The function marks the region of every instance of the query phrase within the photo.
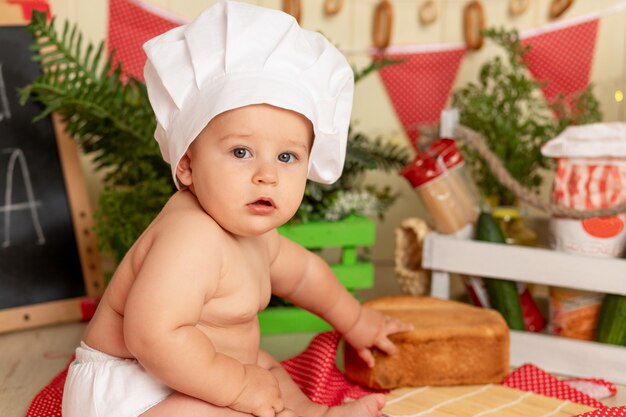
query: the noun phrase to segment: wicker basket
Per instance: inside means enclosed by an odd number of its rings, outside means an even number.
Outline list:
[[[418,295],[422,295],[430,293],[430,271],[423,269],[421,265],[422,257],[422,250],[424,238],[431,230],[424,220],[417,218],[408,218],[403,221],[395,231],[396,242],[395,247],[395,273],[400,287],[405,294]]]

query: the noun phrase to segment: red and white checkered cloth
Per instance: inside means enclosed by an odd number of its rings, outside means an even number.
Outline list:
[[[598,408],[604,407],[604,405],[596,399],[585,393],[576,389],[563,380],[561,380],[537,367],[530,364],[526,364],[514,371],[505,378],[502,385],[512,388],[531,392],[549,397],[566,400],[591,407]],[[606,381],[602,381],[603,384],[610,384],[613,390],[615,390],[614,386]]]
[[[63,391],[66,378],[67,377],[68,367],[66,367],[41,391],[36,396],[31,403],[27,412],[26,417],[62,417],[61,410]]]
[[[282,363],[294,380],[312,401],[328,405],[338,405],[351,398],[355,399],[372,392],[348,381],[335,365],[335,357],[340,336],[337,332],[325,332],[316,336],[304,352]],[[532,365],[524,365],[513,372],[502,382],[505,386],[598,408],[599,409],[582,415],[580,417],[626,417],[626,407],[604,407],[599,401],[567,384],[568,380],[561,380]],[[61,417],[61,403],[63,388],[67,372],[67,367],[58,375],[34,398],[25,417]],[[592,379],[577,379],[568,381],[595,383],[606,387],[610,392],[615,393],[615,387],[607,381]]]
[[[621,406],[617,407],[607,407],[596,410],[582,414],[576,417],[622,417],[626,416],[626,406]]]
[[[316,336],[304,352],[292,358],[282,362],[283,366],[291,376],[296,383],[312,401],[330,406],[343,404],[346,398],[356,399],[373,392],[351,382],[339,370],[335,364],[336,351],[341,337],[338,332],[325,332]]]

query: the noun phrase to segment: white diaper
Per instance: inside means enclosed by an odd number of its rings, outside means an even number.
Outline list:
[[[154,378],[134,359],[122,359],[94,350],[81,341],[81,346],[76,349],[76,359],[70,366],[65,384],[62,407],[62,417],[136,417],[143,413],[169,396],[173,390]]]

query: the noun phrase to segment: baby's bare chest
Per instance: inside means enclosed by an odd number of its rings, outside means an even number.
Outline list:
[[[223,274],[219,279],[219,284],[216,292],[206,303],[202,313],[202,320],[208,324],[221,325],[228,325],[245,324],[252,321],[256,322],[256,314],[267,306],[271,295],[270,268],[270,261],[268,256],[264,251],[246,247],[238,247],[225,252]]]

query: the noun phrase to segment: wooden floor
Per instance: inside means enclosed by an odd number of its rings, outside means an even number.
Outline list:
[[[85,325],[81,323],[72,323],[16,332],[0,335],[0,417],[24,417],[31,401],[36,394],[52,380],[66,365],[79,342]],[[296,334],[264,337],[262,341],[262,347],[279,359],[284,359],[292,356],[302,351],[311,339],[312,334]],[[618,395],[605,401],[609,406],[626,405],[626,387],[620,386],[618,390]]]
[[[66,366],[84,330],[84,324],[75,323],[21,331],[0,335],[0,416],[13,417],[24,417],[32,398],[44,387]]]

